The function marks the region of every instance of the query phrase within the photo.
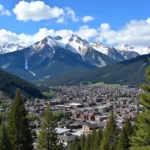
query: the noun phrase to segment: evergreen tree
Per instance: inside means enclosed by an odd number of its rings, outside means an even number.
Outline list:
[[[132,133],[132,126],[129,120],[130,119],[127,119],[125,124],[122,129],[118,142],[117,146],[117,150],[129,150],[130,147],[129,138]]]
[[[94,150],[98,150],[99,149],[102,138],[102,130],[103,129],[99,128],[96,134],[94,145]]]
[[[79,143],[80,142],[76,143],[75,148],[74,150],[81,150],[81,147]]]
[[[18,150],[32,150],[33,148],[32,138],[30,129],[29,128],[29,122],[27,117],[27,113],[25,109],[24,104],[21,97],[20,91],[17,88],[15,99],[12,105],[9,118],[9,123],[8,127],[10,136],[12,143],[13,149]]]
[[[88,134],[86,139],[85,144],[84,150],[90,150],[90,146],[91,134]]]
[[[41,129],[40,129],[38,137],[38,142],[37,146],[38,150],[55,150],[59,149],[58,141],[57,136],[56,129],[55,131],[56,125],[54,121],[53,115],[50,108],[50,104],[49,106],[48,104],[44,114],[42,121]]]
[[[82,150],[84,150],[86,138],[85,134],[84,133],[81,137],[80,141],[81,149]]]
[[[73,142],[72,146],[72,150],[75,150],[76,146],[77,144],[78,146],[78,137],[76,136]]]
[[[140,95],[140,101],[139,101],[142,106],[143,104],[143,110],[141,114],[137,114],[134,126],[133,133],[130,139],[131,146],[130,150],[149,150],[150,148],[150,86],[149,84],[145,84],[141,87],[145,92],[145,93]],[[150,67],[147,68],[145,76],[148,82],[150,82]]]
[[[116,123],[114,119],[113,111],[111,111],[111,114],[109,123],[108,123],[104,132],[103,137],[101,143],[100,150],[116,150],[117,136],[117,130]]]
[[[72,150],[72,148],[71,144],[69,144],[67,150]]]
[[[94,150],[94,145],[95,147],[94,143],[95,145],[96,135],[96,130],[94,129],[91,135],[90,146],[90,150]]]
[[[2,124],[0,128],[0,150],[13,150],[10,138],[8,133],[8,129],[6,125],[3,123]]]

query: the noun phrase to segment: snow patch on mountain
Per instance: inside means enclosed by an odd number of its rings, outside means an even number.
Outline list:
[[[17,44],[10,44],[6,43],[6,44],[0,46],[0,54],[1,54],[17,51],[15,50],[20,50],[24,48],[24,47]]]
[[[140,55],[149,54],[150,52],[150,47],[134,47],[127,44],[124,45],[124,44],[120,45],[119,45],[115,47],[117,50],[124,51],[131,51],[139,53]]]
[[[108,55],[108,53],[109,47],[105,46],[98,41],[97,41],[93,43],[91,43],[91,46],[96,50],[106,55]]]
[[[28,58],[26,58],[25,61],[25,69],[30,72],[33,76],[36,76],[36,74],[29,70],[28,67]]]

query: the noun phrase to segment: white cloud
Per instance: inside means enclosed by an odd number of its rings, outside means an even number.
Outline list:
[[[96,37],[98,33],[96,29],[94,28],[90,28],[86,25],[81,27],[80,28],[76,33],[77,35],[84,39],[89,40],[91,38],[92,38]]]
[[[74,11],[75,10],[70,9],[72,8],[66,7],[65,9],[66,17],[71,18],[73,20],[71,21],[77,22],[79,20]]]
[[[102,23],[100,26],[101,31],[105,31],[110,30],[110,27],[108,23]]]
[[[4,16],[2,15],[11,16],[11,12],[9,10],[5,9],[3,5],[0,4],[0,15]]]
[[[106,24],[101,24],[100,29],[99,39],[104,40],[109,44],[116,44],[114,43],[123,44],[128,44],[134,46],[150,46],[150,18],[146,19],[148,20],[132,20],[119,30],[117,31],[110,28],[109,24],[105,23]]]
[[[92,16],[84,16],[82,19],[82,21],[86,23],[87,22],[94,20],[94,17]]]
[[[61,17],[57,19],[57,23],[65,23],[65,21],[64,17]]]
[[[7,31],[3,29],[0,30],[0,45],[4,44],[5,43],[12,43],[19,44],[23,46],[29,46],[35,43],[36,42],[41,40],[48,36],[57,36],[66,37],[70,36],[74,33],[81,37],[82,38],[88,40],[91,38],[96,37],[97,33],[97,32],[94,28],[90,28],[87,26],[83,26],[78,29],[80,30],[74,31],[65,29],[54,31],[56,30],[51,29],[49,30],[45,28],[40,28],[38,32],[32,35],[21,33],[22,34],[17,34],[10,31]]]
[[[70,36],[74,33],[73,32],[72,30],[60,30],[56,31],[52,29],[49,30],[45,28],[40,28],[38,32],[32,35],[21,33],[22,34],[17,34],[10,31],[7,31],[3,29],[0,30],[0,45],[7,43],[12,43],[19,44],[23,46],[29,46],[35,43],[36,42],[41,40],[48,36],[58,36],[65,37]]]
[[[58,18],[62,15],[64,14],[64,10],[61,8],[54,6],[56,7],[51,7],[45,4],[44,2],[40,1],[32,1],[30,2],[20,1],[15,7],[13,10],[13,11],[16,15],[18,20],[25,21],[31,20],[36,21],[44,20],[45,19],[49,19]]]

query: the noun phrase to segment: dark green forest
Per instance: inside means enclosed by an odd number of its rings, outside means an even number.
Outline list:
[[[145,78],[144,77],[144,73],[149,64],[149,59],[150,55],[142,55],[144,56],[137,57],[133,59],[115,64],[106,66],[106,67],[96,69],[90,70],[92,71],[87,71],[69,74],[61,76],[53,77],[55,78],[48,79],[44,81],[44,84],[51,85],[84,85],[93,84],[98,82],[102,82],[106,84],[116,84],[132,86],[138,86],[141,84],[146,82]]]
[[[11,98],[13,98],[15,94],[16,89],[19,88],[21,90],[22,94],[23,95],[29,98],[33,97],[42,98],[43,96],[39,89],[33,84],[30,83],[18,77],[4,71],[0,70],[0,91],[2,91]]]

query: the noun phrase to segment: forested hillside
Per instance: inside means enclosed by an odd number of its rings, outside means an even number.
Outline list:
[[[16,90],[16,88],[18,88],[22,91],[23,95],[29,97],[33,97],[42,98],[43,96],[39,89],[34,85],[16,76],[12,75],[11,74],[4,71],[0,70],[0,91],[2,91],[7,95],[12,98],[13,98]]]
[[[93,71],[80,72],[63,76],[57,76],[57,77],[46,80],[45,80],[44,84],[53,85],[82,85],[93,84],[98,82],[102,82],[106,84],[125,84],[130,86],[135,85],[133,86],[138,86],[146,81],[144,77],[145,70],[148,66],[149,65],[149,61],[150,53],[149,55],[145,55],[129,60],[119,63],[111,65],[101,68],[92,70]]]

